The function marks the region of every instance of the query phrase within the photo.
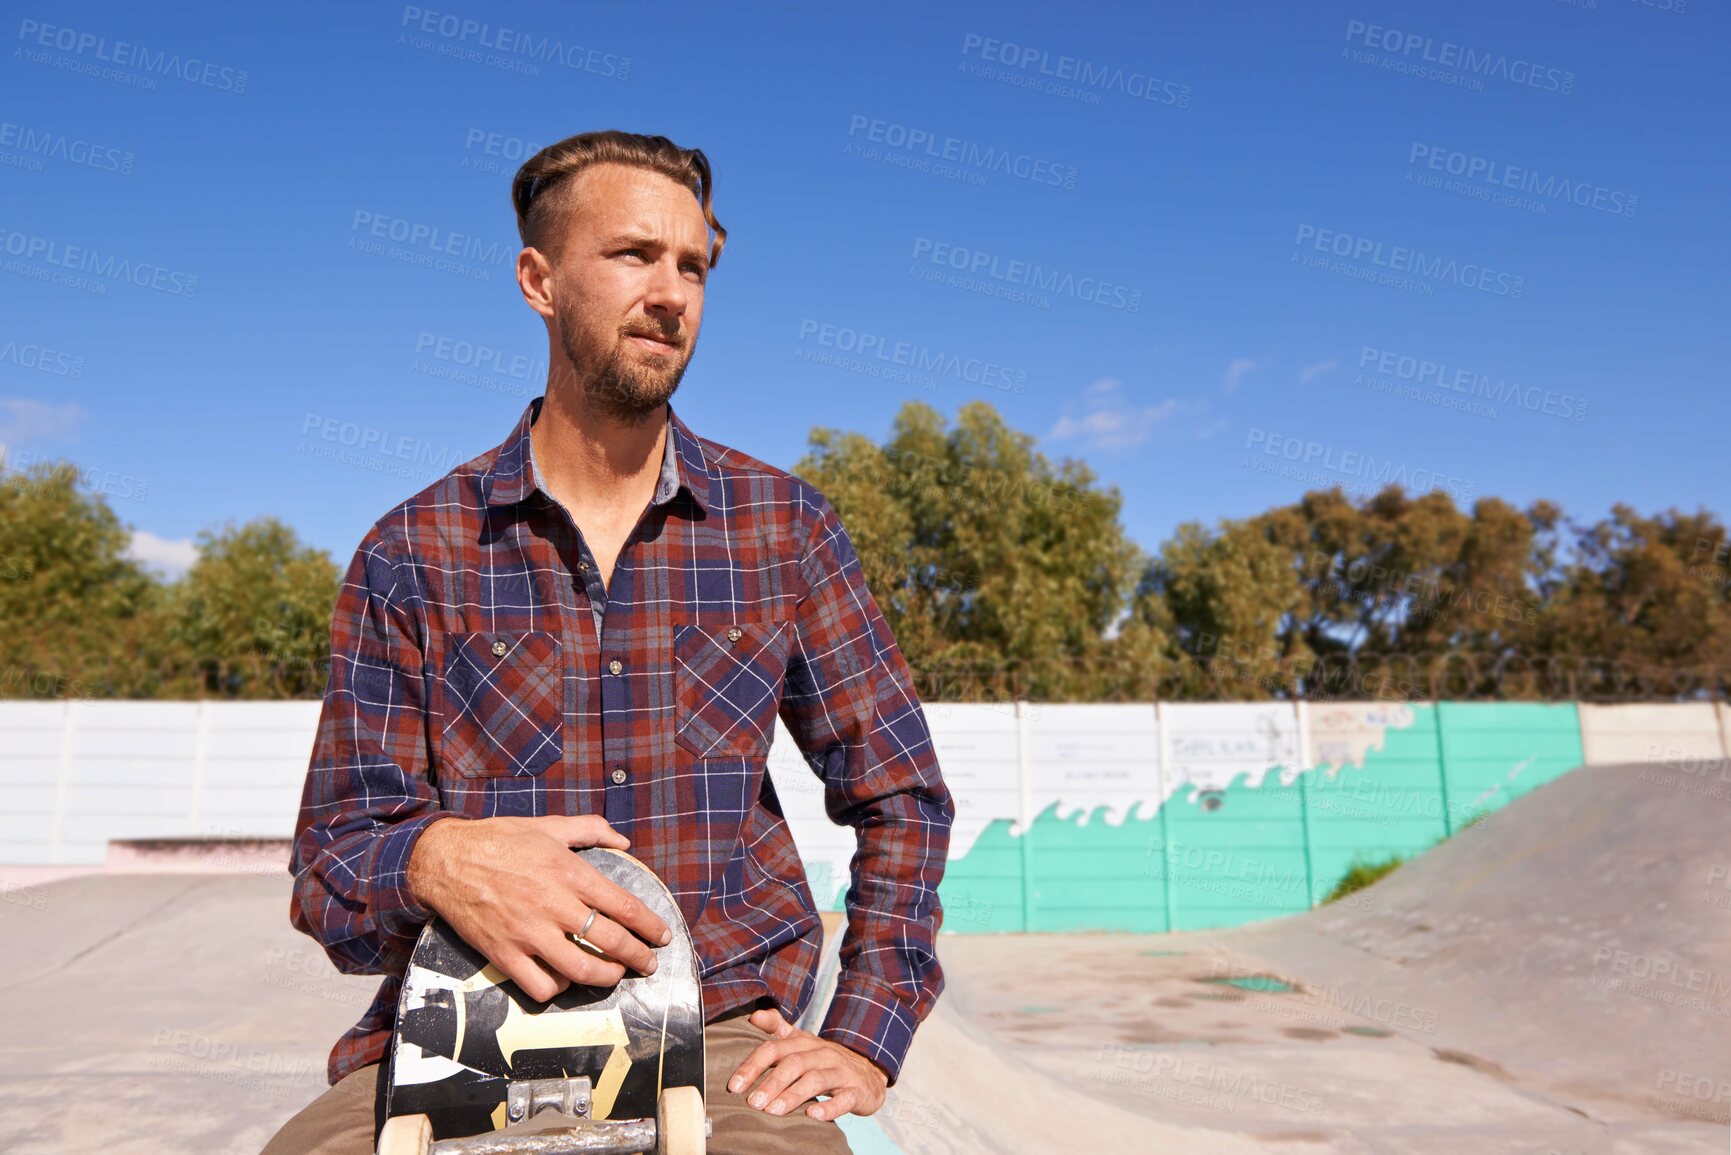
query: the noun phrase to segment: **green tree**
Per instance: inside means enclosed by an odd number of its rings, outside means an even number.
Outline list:
[[[1562,529],[1560,516],[1549,523],[1553,540],[1571,534],[1571,549],[1552,541],[1535,568],[1535,585],[1546,594],[1524,637],[1527,651],[1547,661],[1575,697],[1665,697],[1728,693],[1727,674],[1731,672],[1731,556],[1725,526],[1705,509],[1689,515],[1673,509],[1649,518],[1620,503],[1604,521]]]
[[[259,698],[317,697],[324,687],[329,631],[340,573],[326,553],[302,545],[292,530],[272,518],[200,536],[199,558],[184,579],[161,582],[127,554],[132,534],[101,495],[82,490],[75,467],[55,462],[0,476],[0,698],[87,697],[153,699],[194,697]]]
[[[1356,503],[1337,489],[1309,492],[1295,503],[1213,531],[1185,525],[1151,566],[1139,597],[1155,599],[1184,662],[1167,691],[1177,697],[1401,695],[1454,698],[1664,698],[1722,694],[1731,660],[1731,596],[1725,528],[1708,512],[1643,517],[1624,505],[1596,524],[1574,524],[1552,501],[1536,501],[1523,512],[1491,496],[1462,511],[1444,494],[1409,495],[1393,486]],[[1275,566],[1243,540],[1248,530],[1276,549],[1282,560]]]
[[[931,406],[910,402],[896,415],[888,441],[881,446],[859,435],[818,428],[794,471],[828,496],[854,541],[868,583],[908,661],[920,676],[922,695],[950,701],[1017,696],[1052,699],[1147,697],[1163,661],[1164,639],[1153,621],[1126,612],[1145,559],[1117,523],[1121,500],[1117,489],[1097,490],[1093,473],[1073,459],[1055,466],[1032,448],[1034,438],[1009,429],[991,405],[977,401],[963,406],[952,429]]]
[[[1403,684],[1449,685],[1454,696],[1471,697],[1492,691],[1500,660],[1518,651],[1525,626],[1537,613],[1537,594],[1530,581],[1536,522],[1496,498],[1480,499],[1468,513],[1440,492],[1411,496],[1395,485],[1361,501],[1351,501],[1338,488],[1307,493],[1295,504],[1266,512],[1254,520],[1268,540],[1283,550],[1299,580],[1299,601],[1285,628],[1286,653],[1309,656],[1305,695],[1334,696],[1352,691],[1331,676],[1348,662],[1360,672],[1400,673]]]
[[[274,699],[318,697],[324,689],[328,664],[330,627],[341,573],[326,552],[303,545],[293,530],[274,518],[265,518],[199,536],[199,559],[172,591],[174,630],[178,650],[191,655],[202,690],[208,697]]]
[[[1303,600],[1299,577],[1286,551],[1269,540],[1254,523],[1227,521],[1213,534],[1197,523],[1184,523],[1148,568],[1138,592],[1138,602],[1158,601],[1161,611],[1140,610],[1141,615],[1166,622],[1169,638],[1185,660],[1175,661],[1161,696],[1190,699],[1246,700],[1293,692],[1310,653],[1302,635],[1285,629]]]
[[[28,698],[149,696],[155,691],[148,641],[161,632],[161,591],[141,567],[125,555],[131,535],[101,495],[80,492],[77,470],[58,462],[0,476],[0,697]]]

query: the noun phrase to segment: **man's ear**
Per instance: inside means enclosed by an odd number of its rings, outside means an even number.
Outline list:
[[[555,314],[553,296],[553,270],[546,256],[540,250],[527,246],[519,254],[514,269],[520,290],[527,304],[551,324]]]

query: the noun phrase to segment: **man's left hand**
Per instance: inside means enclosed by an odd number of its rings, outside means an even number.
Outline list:
[[[746,1100],[752,1107],[782,1116],[819,1095],[829,1095],[827,1101],[811,1103],[805,1114],[817,1120],[833,1120],[846,1113],[870,1116],[884,1104],[888,1073],[870,1059],[842,1045],[797,1028],[787,1022],[774,1008],[753,1011],[749,1021],[773,1037],[760,1044],[729,1079],[728,1090],[742,1093],[762,1075],[762,1082],[751,1090]]]

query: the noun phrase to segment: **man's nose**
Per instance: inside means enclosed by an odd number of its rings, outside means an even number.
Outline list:
[[[689,287],[679,272],[676,261],[665,261],[656,263],[652,272],[648,291],[646,295],[646,308],[665,317],[678,317],[684,313],[689,303]]]

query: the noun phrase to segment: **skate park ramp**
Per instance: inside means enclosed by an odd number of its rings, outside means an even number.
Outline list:
[[[1579,768],[1534,791],[1343,903],[1251,927],[1172,934],[944,935],[939,948],[949,984],[883,1110],[848,1131],[857,1153],[1214,1152],[1583,1155],[1727,1151],[1731,1084],[1731,886],[1731,770],[1698,764],[1684,771],[1630,765]],[[6,889],[0,907],[0,956],[11,979],[0,994],[0,1150],[27,1155],[75,1151],[255,1153],[281,1122],[323,1090],[327,1048],[364,1008],[377,979],[343,975],[287,923],[289,880],[280,868],[251,863],[243,871],[99,874]]]
[[[1715,1150],[1725,1150],[1731,1077],[1731,800],[1690,788],[1711,785],[1725,766],[1723,760],[1692,775],[1649,766],[1589,766],[1567,774],[1466,830],[1383,880],[1365,906],[1329,905],[1300,917],[1243,929],[1230,942],[1285,972],[1425,1008],[1433,1046],[1592,1119],[1623,1120],[1662,1114],[1711,1119],[1721,1125]]]
[[[1010,1090],[979,1114],[1011,1129],[1017,1115],[1089,1113],[1080,1102],[1097,1102],[1174,1127],[1218,1128],[1263,1150],[1568,1154],[1727,1151],[1731,1082],[1731,774],[1722,760],[1674,770],[1652,765],[1583,766],[1466,829],[1355,896],[1306,913],[1228,930],[1161,935],[1047,935],[1020,938],[1013,956],[983,935],[944,940],[940,951],[952,984],[909,1060],[910,1097],[955,1075],[920,1067],[952,1032],[975,1040],[999,1067],[1027,1067],[1069,1097],[1017,1106]],[[962,1110],[939,1092],[885,1128],[908,1151],[966,1151]],[[1214,1144],[1179,1140],[1131,1150],[1215,1150]]]

